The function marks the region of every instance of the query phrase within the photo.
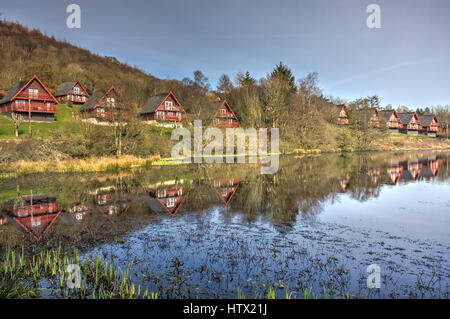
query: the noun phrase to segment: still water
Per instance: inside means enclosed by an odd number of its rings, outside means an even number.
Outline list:
[[[238,288],[246,297],[261,297],[271,287],[275,287],[278,297],[284,296],[287,285],[292,293],[302,294],[305,288],[322,295],[324,288],[333,298],[349,293],[351,297],[388,298],[449,297],[450,271],[450,187],[449,152],[408,152],[404,153],[374,153],[347,155],[326,154],[308,157],[285,156],[280,159],[280,169],[276,175],[261,175],[259,167],[252,164],[187,165],[98,174],[40,174],[0,180],[0,246],[24,247],[33,251],[62,244],[64,249],[76,247],[86,256],[99,253],[125,267],[132,262],[134,269],[134,282],[153,291],[159,291],[162,297],[237,297]],[[367,266],[377,264],[381,270],[381,289],[367,289]]]

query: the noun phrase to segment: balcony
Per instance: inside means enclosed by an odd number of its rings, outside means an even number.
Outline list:
[[[215,126],[220,127],[239,127],[239,123],[236,121],[231,121],[233,122],[227,121],[221,121],[219,120],[214,122]]]
[[[185,115],[177,116],[176,115],[170,116],[166,114],[165,114],[163,115],[157,115],[156,118],[157,120],[166,121],[177,121],[179,122],[185,119]]]
[[[34,113],[55,113],[59,112],[57,106],[53,105],[48,106],[46,105],[31,105],[31,109],[28,104],[23,105],[19,104],[16,104],[12,106],[12,110],[16,112],[28,112],[30,111]]]

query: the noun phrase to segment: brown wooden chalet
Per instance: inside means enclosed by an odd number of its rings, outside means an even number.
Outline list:
[[[118,91],[113,85],[108,91],[104,92],[98,92],[94,93],[80,109],[80,112],[84,118],[94,118],[100,120],[104,120],[109,121],[119,119],[127,118],[129,115],[129,110],[123,105]]]
[[[214,180],[213,183],[213,187],[216,192],[224,203],[227,205],[229,204],[237,189],[238,189],[240,180],[236,178],[232,179],[226,180]]]
[[[73,81],[71,82],[65,82],[59,85],[58,91],[54,94],[58,102],[71,102],[75,104],[83,104],[89,99],[89,95],[86,89],[82,85],[79,81]]]
[[[32,121],[54,121],[54,114],[57,113],[58,109],[56,105],[58,102],[48,89],[39,79],[36,75],[27,81],[21,81],[14,86],[0,101],[0,112],[9,116],[13,113],[21,114],[26,120],[30,116]]]
[[[203,117],[206,121],[213,126],[220,127],[228,127],[230,128],[235,127],[239,127],[239,123],[238,119],[231,108],[229,104],[226,100],[220,100],[214,101],[209,103],[203,110],[205,113]]]
[[[172,122],[180,122],[185,119],[185,111],[180,103],[172,92],[152,96],[148,99],[142,108],[139,114],[140,118],[145,121],[152,120]]]
[[[41,240],[44,234],[46,233],[56,220],[62,211],[60,204],[56,202],[56,196],[48,195],[22,196],[18,206],[17,201],[12,201],[5,205],[6,209],[12,217],[13,221],[24,230],[37,240]]]
[[[401,121],[401,131],[406,131],[408,135],[409,134],[416,135],[422,128],[420,120],[416,112],[404,112],[402,113],[398,113],[398,115]]]
[[[423,115],[419,117],[422,128],[422,132],[430,136],[436,136],[437,133],[441,131],[441,126],[439,121],[436,115],[432,114],[434,115]]]
[[[148,197],[144,200],[151,209],[156,212],[167,212],[173,216],[178,212],[181,206],[186,198],[187,194],[187,188],[181,185],[172,185],[168,186],[160,186],[155,189],[149,190]]]
[[[379,110],[375,109],[374,112],[373,116],[371,120],[373,126],[376,127],[381,128],[386,127],[392,130],[398,130],[402,128],[401,121],[399,117],[397,112],[394,110]]]

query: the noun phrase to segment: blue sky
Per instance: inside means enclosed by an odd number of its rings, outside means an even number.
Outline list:
[[[406,105],[415,108],[438,104],[450,104],[450,0],[281,0],[277,1],[257,0],[92,0],[68,0],[12,1],[0,0],[2,18],[20,23],[106,56],[115,56],[120,60],[136,66],[160,78],[176,78],[191,77],[194,70],[200,69],[205,73],[214,88],[221,74],[226,73],[233,79],[238,71],[248,71],[256,78],[265,77],[280,60],[291,67],[297,79],[313,71],[319,73],[321,87],[325,94],[349,100],[375,94],[379,95],[383,104]],[[66,6],[72,3],[80,4],[82,12],[81,29],[66,28]],[[368,29],[366,8],[373,2],[381,7],[381,29]]]

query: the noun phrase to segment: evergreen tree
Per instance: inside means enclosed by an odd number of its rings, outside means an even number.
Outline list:
[[[256,78],[255,80],[252,76],[251,78],[249,71],[245,71],[247,72],[244,74],[240,72],[237,74],[236,81],[240,87],[242,87],[251,86],[256,84]]]
[[[285,65],[281,62],[277,65],[276,65],[270,76],[272,78],[279,78],[285,80],[288,84],[290,88],[294,90],[296,89],[295,84],[295,78],[292,73],[291,69]]]

